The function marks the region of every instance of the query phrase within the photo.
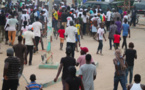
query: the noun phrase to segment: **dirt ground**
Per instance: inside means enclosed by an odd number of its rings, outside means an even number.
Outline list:
[[[94,41],[91,36],[85,36],[83,40],[81,40],[81,46],[84,47],[88,47],[89,51],[89,52],[92,56],[94,60],[99,62],[99,66],[97,68],[97,77],[95,81],[94,80],[95,90],[112,90],[113,88],[113,83],[114,71],[115,71],[113,63],[114,54],[114,50],[109,50],[109,40],[103,42],[103,56],[99,55],[96,55],[96,51],[98,46],[98,42]],[[134,74],[140,74],[142,77],[142,81],[141,83],[145,84],[145,70],[144,72],[145,66],[145,57],[144,53],[145,47],[144,48],[145,42],[144,43],[145,34],[145,30],[143,29],[136,29],[140,27],[139,26],[135,28],[132,27],[131,30],[131,38],[127,38],[127,42],[134,42],[135,46],[136,51],[137,49],[138,58],[135,62],[134,70]],[[32,74],[36,74],[37,78],[37,83],[44,83],[50,81],[51,81],[55,78],[57,71],[58,70],[48,69],[38,69],[38,67],[41,62],[41,55],[45,53],[46,52],[40,51],[39,52],[39,53],[33,56],[33,59],[32,66],[25,65],[23,74],[28,81],[29,81],[29,76]],[[53,60],[55,63],[59,63],[61,58],[65,56],[65,52],[66,42],[64,42],[64,47],[63,51],[60,51],[59,48],[59,39],[57,40],[53,38],[52,47],[53,56]],[[2,48],[3,54],[0,54],[0,72],[1,70],[0,77],[0,88],[2,87],[3,69],[4,65],[4,61],[6,57],[6,49],[10,47],[8,46],[6,46],[3,42],[2,44]],[[46,88],[43,89],[45,90],[62,90],[62,86],[61,82],[58,83],[53,85]],[[18,89],[19,90],[25,90],[25,87],[27,84],[23,77],[21,77],[20,80],[20,85]],[[75,52],[75,56],[76,60],[78,58],[80,54],[79,52]],[[117,90],[122,90],[119,83],[119,89]],[[41,46],[39,43],[39,50],[41,50]],[[46,39],[44,39],[45,45],[46,48]],[[108,36],[108,32],[106,35],[106,39]],[[121,49],[123,54],[124,50],[122,49]],[[17,43],[17,38],[16,41],[15,43]],[[122,41],[121,39],[121,43],[122,45]]]

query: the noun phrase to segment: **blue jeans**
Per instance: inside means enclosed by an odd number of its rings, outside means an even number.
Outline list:
[[[133,66],[128,66],[128,68],[126,70],[126,85],[128,82],[128,72],[130,72],[130,76],[129,83],[131,84],[132,83],[133,71]]]
[[[122,90],[127,90],[125,80],[126,82],[126,77],[124,75],[120,76],[116,76],[115,74],[114,79],[114,89],[112,90],[117,90],[118,88],[118,84],[120,81],[122,88]]]
[[[103,45],[103,40],[99,40],[98,52],[99,50],[102,51]]]

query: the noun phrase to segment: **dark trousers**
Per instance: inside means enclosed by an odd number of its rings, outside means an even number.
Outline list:
[[[99,50],[102,51],[103,45],[103,40],[99,40],[98,52]]]
[[[13,79],[15,80],[4,80],[3,83],[2,90],[10,90],[8,89],[13,90],[17,90],[18,84],[18,79]]]
[[[131,26],[132,24],[133,22],[133,26],[136,26],[136,17],[133,17],[131,21]]]
[[[118,90],[118,84],[120,81],[122,88],[122,90],[127,90],[125,82],[125,76],[121,75],[123,76],[114,76],[114,89],[112,90]]]
[[[63,78],[62,80],[63,90],[65,90],[65,84],[66,82]]]
[[[125,45],[125,49],[127,49],[127,41],[126,40],[127,36],[123,36],[123,38],[122,49]]]
[[[22,75],[24,67],[24,65],[21,65],[20,68],[20,69],[18,76],[19,80]]]
[[[27,48],[27,57],[30,52],[29,59],[29,64],[33,63],[32,62],[33,52],[33,46],[27,45],[26,44]]]
[[[112,45],[113,39],[109,38],[110,49],[112,49]]]
[[[128,82],[128,71],[130,74],[129,83],[131,84],[132,83],[133,73],[133,66],[128,66],[128,68],[126,70],[126,85]]]
[[[5,31],[5,37],[7,43],[8,40],[8,31]]]
[[[114,43],[115,50],[118,49],[119,45],[119,43]]]
[[[35,41],[36,47],[36,51],[38,51],[38,46],[40,38],[41,37],[35,36]]]
[[[86,23],[83,23],[83,35],[87,34],[86,33]]]
[[[67,42],[67,47],[71,47],[72,51],[72,57],[74,57],[75,53],[75,43],[71,43]]]
[[[40,38],[42,50],[44,50],[44,46],[42,37]]]
[[[110,21],[106,21],[106,25],[107,31],[109,31],[110,23]]]
[[[58,26],[57,28],[58,21],[57,20],[53,20],[52,24],[53,22],[54,33],[55,37],[58,30]]]

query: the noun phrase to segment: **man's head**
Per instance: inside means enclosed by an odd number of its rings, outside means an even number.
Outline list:
[[[39,21],[39,19],[40,18],[36,17],[36,21]]]
[[[124,22],[127,23],[127,19],[125,19]]]
[[[121,55],[121,52],[118,48],[115,52],[115,55],[118,59]]]
[[[140,83],[141,81],[141,76],[138,74],[137,73],[134,77],[135,84],[136,83]]]
[[[133,50],[134,46],[134,43],[130,42],[129,44],[129,48],[132,48]]]
[[[71,47],[67,47],[66,50],[66,54],[69,56],[72,52],[72,51]]]
[[[70,26],[73,26],[74,25],[73,21],[70,21]]]
[[[87,54],[86,57],[86,63],[90,63],[91,62],[91,58],[92,58],[90,54]]]
[[[36,79],[36,78],[35,74],[32,74],[30,77],[30,79],[33,83]]]
[[[114,21],[111,21],[111,24],[115,24]]]
[[[22,42],[22,38],[23,40],[22,36],[18,36],[18,42]]]
[[[80,47],[81,51],[81,53],[80,51],[81,55],[83,55],[87,53],[89,51],[87,47]]]
[[[7,49],[7,56],[13,56],[14,54],[14,50],[12,48],[8,48],[10,49]]]
[[[76,75],[76,68],[73,66],[71,66],[68,68],[70,76],[75,77]]]
[[[121,20],[119,19],[121,18],[117,17],[117,21]]]

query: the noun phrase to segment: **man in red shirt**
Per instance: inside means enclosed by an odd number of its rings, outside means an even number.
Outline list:
[[[58,31],[60,39],[60,50],[62,50],[64,41],[64,34],[65,32],[63,24],[60,29]]]

